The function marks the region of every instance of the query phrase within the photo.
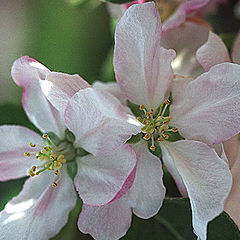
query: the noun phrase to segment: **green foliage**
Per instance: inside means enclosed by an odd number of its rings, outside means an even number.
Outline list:
[[[143,138],[143,134],[141,133],[139,133],[135,135],[131,135],[133,136],[126,142],[129,144],[133,144],[138,142]]]
[[[11,104],[3,104],[5,105],[0,105],[0,125],[8,124],[15,125],[21,125],[29,128],[39,133],[40,133],[38,129],[29,121],[22,107],[17,105]]]
[[[28,119],[24,111],[21,106],[10,104],[0,105],[0,125],[8,124],[15,125],[21,125],[29,128],[38,132],[38,131]],[[0,193],[1,191],[0,198],[0,210],[3,209],[4,205],[15,196],[18,194],[21,189],[24,182],[25,182],[26,178],[21,178],[23,179],[14,180],[6,182],[0,182]]]
[[[67,171],[70,178],[72,178],[73,181],[77,173],[78,167],[76,161],[72,161],[74,162],[69,162],[67,165]]]
[[[162,207],[157,215],[148,220],[140,219],[134,216],[133,219],[132,225],[129,231],[126,236],[121,239],[123,240],[143,240],[147,239],[152,240],[192,240],[197,239],[192,231],[191,218],[191,212],[189,200],[180,198],[175,198],[173,199],[165,199]],[[208,227],[208,240],[227,240],[240,239],[240,233],[236,226],[226,213],[222,213],[222,214],[210,223]]]
[[[49,1],[45,0],[41,0],[37,1],[33,0],[29,0],[29,9],[26,9],[27,18],[29,19],[29,25],[30,31],[28,35],[28,50],[23,53],[25,55],[29,55],[42,63],[54,71],[58,71],[73,74],[78,73],[85,79],[90,82],[92,82],[99,78],[101,72],[101,68],[108,54],[108,52],[112,46],[112,38],[110,30],[110,18],[107,11],[106,6],[97,0],[93,1],[98,3],[98,6],[93,8],[88,4],[82,8],[73,7],[67,0],[53,0]]]

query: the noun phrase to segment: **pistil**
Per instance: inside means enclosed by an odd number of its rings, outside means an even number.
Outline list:
[[[169,99],[168,99],[164,101],[164,104],[161,104],[157,115],[154,115],[154,109],[150,108],[150,112],[149,110],[148,112],[144,105],[140,105],[140,109],[144,112],[145,117],[144,118],[138,117],[137,118],[141,123],[145,125],[141,130],[145,134],[143,138],[147,141],[151,139],[151,144],[150,149],[151,151],[155,151],[156,149],[154,140],[156,136],[159,142],[169,139],[169,135],[166,133],[172,132],[176,132],[179,130],[176,128],[170,128],[169,124],[172,118],[171,116],[165,116],[166,112],[167,109],[170,104],[171,103]]]

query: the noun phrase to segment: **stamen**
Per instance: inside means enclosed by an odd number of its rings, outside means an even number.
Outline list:
[[[160,137],[159,137],[156,139],[160,142],[164,141],[164,138]]]
[[[169,105],[170,104],[170,100],[168,99],[167,99],[164,101],[166,105]]]
[[[145,106],[144,105],[140,105],[139,109],[142,110],[146,109],[145,108]]]
[[[35,146],[36,148],[36,144],[34,144],[31,142],[30,141],[30,146],[34,148]]]
[[[146,133],[144,137],[145,140],[149,140],[151,138],[151,134],[150,133]]]
[[[43,134],[42,137],[46,139],[48,139],[49,138],[47,134]]]
[[[52,187],[57,187],[58,184],[55,182],[53,182],[52,185]]]
[[[155,149],[154,143],[154,139],[153,134],[151,137],[152,141],[152,145],[150,146],[150,150],[153,151],[155,151],[156,147]]]
[[[56,175],[58,175],[59,174],[59,170],[57,170],[53,173]]]
[[[32,155],[28,152],[26,152],[25,151],[24,156],[29,157]]]
[[[142,119],[139,115],[137,118],[138,121],[142,122]]]
[[[172,128],[172,130],[171,128],[172,132],[178,132],[178,128]]]
[[[165,134],[161,135],[166,139],[169,139],[169,135]]]

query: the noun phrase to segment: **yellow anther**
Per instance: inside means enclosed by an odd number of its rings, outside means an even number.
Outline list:
[[[33,144],[31,141],[30,144],[31,147],[36,147],[36,144]]]
[[[35,172],[34,174],[30,169],[28,172],[31,177],[35,176]]]
[[[166,105],[170,104],[170,100],[168,99],[167,98],[164,102],[166,103],[164,104],[168,104]]]
[[[57,170],[53,173],[56,175],[58,175],[59,174],[59,170]]]
[[[54,164],[54,169],[60,170],[62,167],[62,163],[57,161],[55,161]]]
[[[142,120],[140,116],[139,117],[138,115],[137,120],[141,122]]]
[[[57,187],[58,184],[55,182],[53,182],[52,185],[52,187]]]
[[[150,112],[146,112],[145,114],[147,118],[148,117],[150,116]]]
[[[50,155],[50,157],[53,161],[54,160],[57,158],[53,155]]]
[[[29,157],[32,155],[28,152],[26,152],[25,151],[24,156]]]
[[[169,139],[169,135],[165,134],[163,134],[163,136],[165,139]]]
[[[66,160],[63,155],[60,155],[57,159],[57,161],[63,164],[66,163]],[[61,157],[60,158],[60,156],[61,156]]]
[[[30,169],[34,172],[36,171],[36,166],[34,166]]]
[[[177,132],[178,130],[178,128],[172,128],[172,130],[171,128],[172,132]]]
[[[146,109],[145,108],[145,106],[144,105],[140,105],[139,109],[142,110]]]
[[[160,142],[164,141],[165,140],[161,137],[159,137],[156,139]]]
[[[146,140],[149,140],[151,137],[150,133],[146,133],[144,137],[142,137]]]
[[[166,130],[170,128],[169,127],[167,124],[163,124],[159,129],[159,132],[162,133]]]
[[[150,145],[150,150],[153,151],[157,150],[156,149],[156,147],[152,145],[151,147]]]
[[[45,151],[49,151],[49,148],[45,146],[44,149]]]
[[[46,139],[48,138],[48,135],[47,134],[43,134],[42,137]]]

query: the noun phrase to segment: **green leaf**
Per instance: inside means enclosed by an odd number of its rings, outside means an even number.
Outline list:
[[[65,139],[70,142],[73,143],[75,142],[75,135],[68,129],[66,129],[65,132]]]
[[[77,173],[78,167],[77,163],[75,162],[77,161],[72,161],[74,162],[69,162],[67,165],[67,171],[70,178],[72,178],[73,181]]]
[[[139,108],[139,105],[134,104],[129,101],[127,101],[127,106],[131,109],[132,113],[136,116],[140,116],[144,115],[143,110],[142,112]]]
[[[135,135],[130,136],[132,137],[125,143],[132,144],[139,142],[143,137],[143,134],[141,133],[139,133]]]
[[[39,133],[40,133],[38,129],[29,121],[22,107],[18,105],[10,104],[3,104],[5,105],[0,105],[0,125],[6,124],[17,125],[21,125],[29,128]]]
[[[147,239],[152,240],[193,240],[197,239],[195,235],[192,230],[191,217],[191,211],[190,204],[188,199],[178,198],[174,198],[172,199],[165,199],[163,205],[161,209],[157,215],[148,220],[140,219],[134,216],[133,219],[132,225],[126,236],[121,239],[124,240],[136,240],[134,239],[143,240]],[[211,222],[208,227],[208,240],[227,240],[240,239],[240,233],[236,226],[226,213],[222,213],[222,214]]]

